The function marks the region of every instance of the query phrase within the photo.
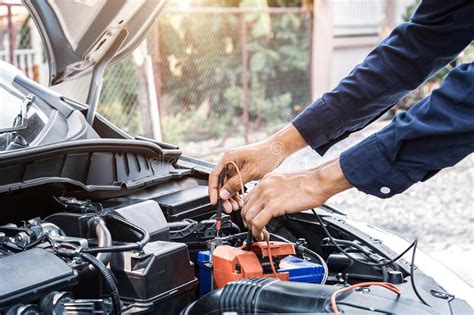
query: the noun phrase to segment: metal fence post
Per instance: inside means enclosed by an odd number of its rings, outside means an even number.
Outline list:
[[[153,68],[152,62],[152,58],[149,54],[145,58],[145,62],[144,64],[146,77],[147,89],[149,100],[149,107],[150,117],[152,129],[152,134],[153,138],[157,140],[162,141],[162,136],[161,119],[158,102],[158,97],[156,91],[156,85]]]
[[[333,42],[334,16],[333,0],[316,0],[314,6],[313,23],[312,54],[312,67],[311,71],[313,72],[312,81],[312,87],[311,92],[313,100],[321,96],[325,92],[329,90],[331,82],[332,55],[334,46]]]
[[[7,16],[8,30],[9,50],[9,63],[14,64],[14,60],[15,42],[15,38],[16,36],[13,23],[12,12],[12,5],[8,4],[4,4],[7,6]]]
[[[248,29],[246,23],[245,17],[245,13],[241,13],[240,16],[241,47],[242,49],[241,55],[242,59],[242,68],[241,81],[243,93],[242,105],[243,109],[242,113],[242,117],[244,129],[244,138],[246,145],[249,141],[248,137],[249,127],[249,76],[248,53]]]
[[[396,25],[398,21],[397,20],[398,16],[397,15],[397,5],[398,1],[396,0],[387,0],[385,11],[385,15],[386,21],[385,27],[388,28],[387,32],[393,29]]]
[[[307,19],[307,25],[309,32],[308,39],[307,37],[308,43],[308,58],[309,70],[307,75],[308,81],[308,90],[310,93],[310,101],[314,101],[313,88],[313,79],[314,75],[312,70],[313,68],[313,48],[314,50],[313,44],[314,22],[314,16],[313,11],[308,9],[306,13]]]
[[[161,87],[162,83],[161,76],[161,66],[162,62],[160,52],[160,37],[158,23],[152,29],[151,49],[152,61],[153,71],[155,82],[155,88],[159,115],[163,112],[161,100]],[[160,129],[160,134],[162,132]],[[161,121],[160,124],[161,127]]]

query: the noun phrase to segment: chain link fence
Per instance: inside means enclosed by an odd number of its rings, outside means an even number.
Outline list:
[[[298,8],[288,8],[265,10],[257,10],[233,8],[202,8],[189,11],[170,10],[161,19],[156,29],[149,34],[146,45],[153,62],[154,84],[158,100],[160,127],[164,141],[178,144],[210,142],[219,145],[228,140],[248,141],[253,140],[254,135],[268,132],[290,119],[310,101],[310,69],[311,15],[310,10]],[[107,72],[99,112],[132,134],[150,135],[146,105],[147,93],[144,71],[133,59],[137,57],[133,55],[112,66]]]
[[[98,111],[129,134],[158,138],[183,146],[187,153],[202,156],[209,155],[214,148],[237,145],[258,140],[271,133],[304,109],[311,100],[311,55],[313,18],[311,9],[303,7],[255,8],[217,7],[202,7],[184,8],[171,7],[160,19],[158,25],[149,33],[145,42],[133,53],[106,70]],[[43,83],[38,75],[38,64],[42,64],[42,69],[46,70],[43,50],[34,39],[40,38],[24,7],[13,5],[9,14],[0,14],[0,58],[13,63],[25,71],[28,76]],[[357,0],[352,4],[345,0],[334,0],[334,36],[365,36],[379,33],[383,22],[385,1]],[[405,5],[412,0],[401,0]]]
[[[139,67],[134,62],[133,55],[129,55],[119,62],[110,67],[105,74],[102,92],[100,98],[98,110],[103,115],[112,122],[127,132],[133,135],[153,136],[145,128],[149,118],[142,109],[148,107],[148,101],[143,97],[148,92],[143,88],[147,85],[141,84]]]

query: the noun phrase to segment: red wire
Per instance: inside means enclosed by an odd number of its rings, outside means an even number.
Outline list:
[[[265,234],[265,238],[267,245],[268,254],[271,267],[273,273],[276,278],[278,278],[278,275],[273,262],[272,254],[270,246],[269,236],[268,233],[263,233]]]
[[[336,301],[337,295],[351,290],[355,288],[373,286],[379,286],[387,289],[393,292],[398,295],[402,294],[401,293],[400,289],[393,285],[394,284],[383,282],[363,282],[357,284],[348,286],[338,290],[332,293],[331,298],[331,304],[332,310],[334,314],[340,314],[339,310],[337,309],[337,305]]]
[[[264,234],[267,245],[267,249],[270,263],[272,271],[275,277],[278,277],[278,275],[274,265],[272,254],[270,246],[269,235],[265,229]],[[235,162],[231,161],[226,165],[226,167],[230,164],[234,167],[237,173],[239,179],[242,197],[244,197],[245,191],[243,181],[243,179],[241,175],[240,170],[238,166]]]

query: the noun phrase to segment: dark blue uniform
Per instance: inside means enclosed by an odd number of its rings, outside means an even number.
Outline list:
[[[421,3],[409,22],[401,24],[330,92],[326,93],[292,121],[308,144],[321,154],[325,153],[331,145],[346,137],[351,133],[361,129],[379,117],[411,90],[416,88],[440,69],[451,61],[474,40],[474,0],[426,0]],[[340,158],[342,169],[349,182],[361,191],[384,198],[403,192],[414,183],[428,179],[441,169],[453,165],[474,151],[474,62],[459,65],[448,74],[440,88],[405,112],[398,114],[388,126],[343,153]]]

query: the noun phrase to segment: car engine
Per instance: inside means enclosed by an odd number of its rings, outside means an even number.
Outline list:
[[[384,282],[400,288],[404,293],[399,296],[380,287],[366,287],[353,290],[351,294],[340,295],[337,306],[342,311],[401,313],[434,314],[447,306],[442,306],[436,310],[419,302],[411,289],[406,266],[396,263],[375,267],[355,263],[340,253],[307,213],[274,220],[267,227],[271,240],[259,242],[249,239],[238,213],[223,216],[219,236],[216,229],[216,218],[207,200],[195,197],[206,193],[198,182],[187,178],[186,188],[171,189],[157,197],[156,189],[98,202],[65,196],[55,197],[51,206],[54,210],[43,217],[35,217],[0,225],[0,313],[9,315],[18,314],[172,314],[221,314],[225,312],[248,313],[332,313],[330,298],[336,290],[362,282]],[[379,253],[361,239],[350,239],[350,231],[339,228],[344,222],[324,213],[329,209],[318,209],[328,227],[337,238],[338,244],[363,261],[374,262],[387,261],[383,253]],[[434,285],[434,281],[420,274],[417,279],[419,289],[432,305],[446,303],[441,287],[435,294],[425,289]]]

